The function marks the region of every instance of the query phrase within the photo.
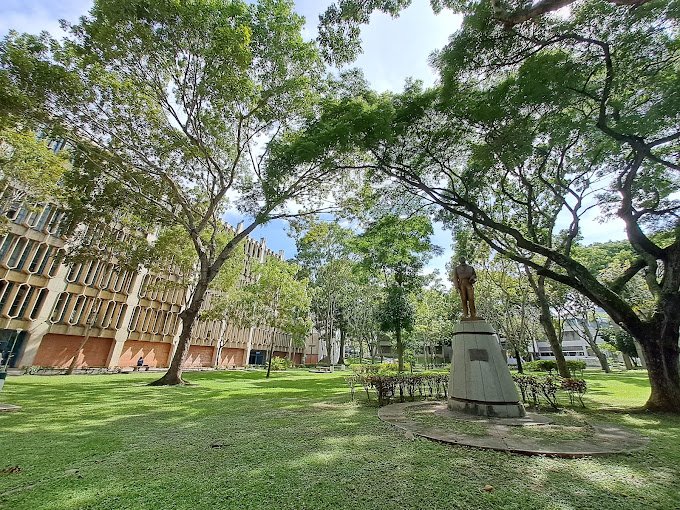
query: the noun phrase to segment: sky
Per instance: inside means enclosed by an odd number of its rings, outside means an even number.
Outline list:
[[[408,77],[422,80],[427,86],[435,83],[438,75],[427,63],[429,55],[446,44],[450,35],[460,26],[461,18],[446,9],[437,16],[431,11],[428,0],[415,0],[396,20],[380,12],[371,16],[370,23],[362,29],[363,53],[353,65],[362,69],[365,76],[374,89],[381,91],[400,91]],[[62,33],[59,24],[60,18],[75,22],[79,16],[87,13],[92,4],[91,0],[63,0],[59,2],[52,0],[0,0],[0,38],[12,29],[22,32],[36,33],[45,30],[57,36]],[[599,223],[599,211],[593,210],[583,221],[586,243],[624,238],[623,224],[619,222]],[[276,251],[283,249],[287,258],[295,254],[295,243],[286,235],[286,222],[276,221],[259,228],[253,234],[253,238],[266,237],[267,246]],[[297,12],[306,18],[305,37],[311,39],[317,34],[318,17],[333,0],[297,0],[295,4]],[[445,263],[451,258],[451,233],[436,223],[433,242],[444,250],[442,254],[432,259],[427,266],[429,270],[438,269],[443,275]],[[238,217],[229,214],[226,220],[233,224],[238,223]]]

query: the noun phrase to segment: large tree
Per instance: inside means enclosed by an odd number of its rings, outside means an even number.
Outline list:
[[[318,148],[335,159],[338,168],[364,168],[397,179],[447,213],[469,220],[477,235],[498,252],[533,269],[536,274],[567,285],[591,299],[640,342],[647,361],[651,390],[647,408],[680,412],[679,332],[680,328],[680,206],[674,195],[680,188],[680,152],[678,46],[679,1],[648,1],[631,10],[608,2],[593,0],[572,5],[566,16],[540,16],[510,27],[499,22],[489,2],[454,2],[466,14],[462,26],[444,50],[433,57],[442,74],[442,87],[425,91],[411,84],[401,95],[379,95],[365,90],[353,101],[339,102],[321,113],[306,133],[326,146]],[[579,261],[570,250],[583,231],[583,214],[597,205],[605,216],[614,215],[624,222],[629,245],[637,256],[631,265],[609,280],[601,279]],[[642,316],[619,292],[626,282],[642,271],[655,304],[652,316]],[[332,142],[326,126],[341,125],[340,135]],[[332,148],[355,157],[340,157]],[[551,222],[559,228],[548,236]]]
[[[303,18],[293,13],[291,0],[263,0],[255,4],[236,0],[155,1],[145,0],[101,0],[76,24],[64,24],[68,36],[59,42],[45,34],[38,36],[11,34],[0,44],[0,83],[5,84],[2,115],[22,117],[67,140],[77,154],[79,178],[71,182],[97,207],[83,207],[78,222],[99,224],[109,202],[142,216],[148,223],[181,227],[191,241],[197,257],[196,275],[189,300],[181,313],[182,327],[176,352],[169,369],[157,384],[182,384],[182,364],[188,352],[191,331],[212,281],[243,238],[264,222],[298,212],[285,209],[290,200],[329,196],[324,191],[326,169],[313,165],[293,169],[268,165],[271,142],[285,135],[291,126],[308,112],[315,99],[322,69],[315,45],[302,39]],[[219,241],[231,230],[223,221],[226,210],[236,208],[249,220],[226,244]],[[109,201],[112,192],[118,199]]]
[[[422,214],[403,218],[392,214],[385,214],[370,222],[364,232],[358,236],[355,242],[354,250],[361,258],[361,265],[371,272],[381,276],[384,292],[384,299],[378,311],[378,320],[383,331],[394,333],[399,365],[399,372],[403,371],[404,353],[405,348],[403,336],[403,331],[412,331],[415,321],[415,310],[409,295],[415,290],[420,288],[422,284],[421,270],[426,262],[439,248],[433,245],[430,239],[433,231],[430,219]]]
[[[305,340],[311,331],[310,306],[311,298],[308,292],[308,279],[298,277],[299,268],[296,264],[282,260],[276,257],[270,257],[263,263],[257,264],[253,271],[254,281],[233,294],[231,300],[238,300],[237,306],[241,309],[240,315],[243,324],[268,329],[270,333],[267,378],[270,376],[275,340],[278,333],[290,334],[291,346],[304,346]]]

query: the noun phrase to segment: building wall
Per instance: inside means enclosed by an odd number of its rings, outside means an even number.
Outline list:
[[[49,366],[61,368],[65,368],[69,367],[73,359],[74,353],[78,352],[78,348],[84,338],[80,336],[49,334],[43,338],[34,361],[34,365],[41,366]],[[77,365],[79,367],[106,367],[108,358],[113,342],[112,338],[91,337],[80,352]]]
[[[151,367],[167,367],[181,331],[180,315],[189,291],[177,272],[172,266],[155,273],[144,267],[135,272],[120,268],[111,257],[71,264],[61,263],[67,240],[62,235],[64,213],[51,205],[12,202],[6,190],[0,193],[0,213],[10,218],[9,231],[0,235],[0,329],[26,332],[26,337],[18,351],[11,353],[15,366],[68,366],[74,355],[78,355],[78,367],[95,366],[121,367],[134,366],[140,356]],[[303,355],[305,348],[291,348],[289,335],[260,328],[241,328],[227,321],[198,321],[192,332],[191,345],[186,366],[214,366],[219,350],[221,366],[245,366],[251,349],[268,350],[273,340],[276,351]],[[264,238],[259,241],[247,238],[244,244],[246,260],[242,283],[252,282],[253,261],[282,256],[267,248]],[[92,336],[79,354],[78,349],[89,327]],[[113,231],[120,239],[137,234],[122,230]],[[98,235],[84,231],[81,235]]]
[[[123,349],[117,362],[117,366],[124,367],[135,367],[140,356],[144,359],[144,364],[153,367],[167,367],[169,363],[169,359],[172,348],[172,344],[167,342],[154,342],[146,341],[128,340],[124,342]]]

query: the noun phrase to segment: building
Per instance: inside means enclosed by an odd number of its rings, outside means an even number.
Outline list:
[[[50,204],[17,203],[0,193],[0,209],[9,221],[4,235],[0,235],[0,357],[12,367],[42,366],[47,367],[67,367],[78,351],[77,367],[133,367],[140,356],[150,367],[167,367],[174,354],[181,326],[180,315],[189,290],[172,267],[155,274],[145,268],[135,271],[122,270],[111,258],[68,264],[63,263],[62,258],[67,241],[62,234],[64,213]],[[303,363],[307,353],[311,361],[318,353],[318,341],[311,337],[304,348],[294,348],[289,335],[260,328],[241,328],[225,320],[198,321],[194,328],[185,367],[242,367],[248,364],[262,364],[266,362],[271,339],[274,338],[274,356],[288,357],[295,363]],[[251,261],[284,256],[267,248],[264,238],[259,241],[247,238],[244,244],[246,259],[243,282],[249,278]],[[131,235],[121,230],[120,236]]]
[[[609,326],[609,319],[603,316],[595,318],[597,322],[593,321],[586,324],[583,320],[568,320],[564,321],[562,334],[562,349],[566,360],[584,360],[588,366],[596,367],[600,367],[600,363],[593,350],[586,339],[586,328],[588,328],[589,333],[598,345],[605,343],[603,338],[598,334],[599,330]],[[534,354],[537,359],[555,359],[550,345],[547,341],[535,341],[533,347]],[[612,357],[611,353],[605,351],[606,354]],[[616,356],[615,361],[621,361]]]

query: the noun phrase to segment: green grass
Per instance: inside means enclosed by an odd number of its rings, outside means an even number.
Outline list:
[[[433,427],[444,431],[462,434],[472,436],[488,436],[488,427],[481,422],[475,422],[467,420],[460,420],[434,414],[430,411],[416,408],[411,408],[406,410],[406,415],[415,422],[429,427]]]
[[[644,373],[586,374],[590,385],[585,416],[632,427],[651,438],[650,447],[634,454],[571,460],[519,456],[440,444],[423,439],[408,440],[399,430],[378,420],[375,407],[350,402],[342,373],[312,374],[305,372],[274,373],[270,381],[260,372],[206,372],[186,375],[197,386],[177,388],[147,387],[154,374],[102,376],[35,376],[9,377],[0,400],[23,406],[22,412],[0,415],[0,469],[20,465],[21,473],[0,474],[0,508],[7,509],[256,509],[484,509],[680,509],[680,417],[625,412],[625,408],[643,405],[649,391]],[[482,490],[487,483],[496,489],[488,494]]]

